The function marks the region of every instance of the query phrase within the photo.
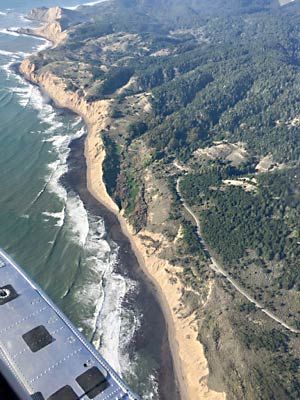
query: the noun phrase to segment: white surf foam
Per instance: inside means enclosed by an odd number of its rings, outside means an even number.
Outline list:
[[[84,6],[93,6],[97,4],[101,3],[105,1],[108,1],[106,0],[97,0],[99,1],[90,2],[70,7],[63,7],[70,10],[77,10],[79,7]]]
[[[47,212],[43,212],[42,215],[48,217],[56,219],[57,221],[55,225],[56,226],[60,227],[63,226],[65,217],[65,210],[64,208],[61,212],[53,213]],[[47,222],[50,219],[46,219]]]
[[[126,371],[126,367],[129,363],[127,350],[126,350],[132,341],[136,332],[141,326],[141,315],[138,315],[136,311],[131,309],[132,310],[122,310],[122,324],[120,334],[120,339],[121,347],[120,345],[122,355],[121,360],[121,364],[122,370]],[[137,282],[131,281],[127,289],[127,296],[132,292],[133,293],[138,291],[138,286]]]
[[[93,6],[97,4],[101,3],[105,1],[108,1],[106,0],[99,0],[97,1],[85,3],[84,2],[83,6]]]
[[[11,51],[0,50],[0,55],[9,56],[14,56],[14,53],[10,52]]]
[[[93,343],[95,346],[119,374],[128,373],[129,365],[127,353],[121,350],[125,344],[122,338],[121,331],[123,331],[124,315],[125,311],[122,307],[122,303],[126,294],[131,290],[135,290],[135,283],[116,272],[116,268],[118,259],[118,249],[116,245],[108,242],[106,238],[105,226],[103,220],[89,215],[89,227],[90,227],[85,246],[85,250],[87,254],[86,261],[87,266],[94,274],[97,278],[92,281],[85,282],[84,286],[77,294],[78,302],[86,305],[90,307],[94,305],[92,316],[87,319],[82,319],[82,324],[91,327],[93,331]],[[138,321],[133,323],[127,331],[128,335],[126,340],[130,341],[138,325]]]
[[[120,334],[122,322],[122,302],[127,291],[127,282],[121,275],[114,273],[113,269],[114,269],[112,264],[107,270],[104,277],[105,279],[105,294],[106,294],[99,319],[97,328],[100,328],[102,333],[102,340],[100,348],[101,352],[105,358],[109,360],[109,361],[119,374],[122,374],[121,358]]]
[[[19,86],[21,87],[16,87],[12,89],[12,92],[17,95],[18,100],[19,104],[23,107],[27,107],[30,101],[31,96],[32,92],[32,88],[30,87],[25,87]]]
[[[159,397],[159,387],[157,377],[154,375],[152,374],[148,376],[148,382],[147,387],[151,388],[151,391],[147,393],[144,393],[143,398],[143,400],[151,400],[158,399]]]
[[[74,122],[71,124],[71,128],[75,128],[82,122],[82,118],[79,116],[77,117],[76,117]]]
[[[42,40],[45,42],[40,45],[35,47],[34,50],[36,52],[40,52],[52,46],[51,42],[45,39],[36,37],[36,39]]]
[[[7,16],[7,13],[5,12],[1,12],[0,10],[0,16]]]
[[[22,59],[30,54],[28,53],[22,52],[18,52],[14,53],[6,50],[0,50],[0,55],[11,58],[10,59],[10,60],[7,64],[1,65],[0,64],[0,69],[6,72],[7,79],[9,79],[12,74],[11,67],[16,61]]]
[[[56,139],[59,146],[64,144],[67,148],[71,139],[67,135],[63,136],[63,135],[53,137],[52,134],[58,129],[63,128],[63,122],[57,118],[57,114],[52,106],[48,104],[46,100],[43,96],[38,88],[32,85],[27,82],[21,77],[17,75],[15,78],[19,81],[21,85],[11,88],[12,92],[16,94],[18,98],[19,104],[25,107],[31,106],[34,109],[38,111],[38,116],[41,121],[48,124],[50,126],[40,131],[36,131],[37,134],[39,132],[45,135],[45,140],[53,141],[55,143]]]
[[[49,172],[45,178],[47,190],[56,194],[62,200],[63,206],[61,213],[46,209],[43,213],[45,220],[55,219],[55,225],[60,227],[64,226],[70,234],[70,239],[75,241],[86,250],[86,267],[93,271],[96,278],[85,283],[77,294],[78,302],[92,309],[92,316],[81,322],[92,328],[94,332],[94,342],[96,347],[100,347],[102,353],[116,370],[121,374],[128,371],[127,354],[121,350],[132,338],[139,321],[137,317],[133,318],[134,323],[122,329],[125,311],[121,308],[125,294],[134,289],[134,283],[118,274],[115,269],[118,257],[116,246],[112,248],[105,237],[106,233],[104,224],[102,220],[88,215],[79,197],[67,191],[61,184],[61,176],[67,172],[67,159],[69,152],[69,142],[85,133],[84,127],[77,130],[72,134],[66,136],[62,121],[51,105],[46,103],[44,98],[38,88],[29,84],[22,77],[15,77],[21,85],[13,90],[23,107],[31,107],[37,110],[39,119],[44,123],[49,124],[46,128],[34,133],[44,135],[44,140],[52,144],[53,149],[57,154],[57,159],[48,165]],[[81,123],[82,119],[78,117],[71,124],[71,131]],[[86,5],[92,5],[99,2],[93,2]],[[127,335],[122,334],[126,329]]]
[[[2,29],[1,28],[0,33],[12,36],[20,36],[22,35],[14,31],[19,28],[10,28],[8,29]]]
[[[81,246],[85,246],[87,239],[89,231],[89,224],[87,212],[81,200],[78,196],[68,196],[67,204],[66,205],[69,224],[70,228],[72,232],[72,238],[75,242],[80,244]]]
[[[1,70],[3,70],[6,74],[6,79],[8,80],[10,77],[12,73],[11,68],[11,67],[14,63],[16,61],[10,61],[10,62],[4,65],[2,65],[0,66]]]
[[[67,192],[64,187],[60,184],[60,180],[61,176],[65,174],[67,171],[67,165],[63,164],[62,164],[60,160],[58,160],[48,165],[49,170],[51,175],[50,179],[48,183],[48,187],[47,187],[49,191],[56,194],[63,202],[65,204],[67,200]]]
[[[38,117],[42,123],[48,124],[43,129],[34,132],[44,136],[44,141],[52,144],[53,149],[57,154],[57,160],[49,164],[48,167],[49,172],[45,178],[48,191],[56,194],[66,206],[69,200],[67,190],[60,184],[60,179],[68,171],[67,162],[67,158],[69,154],[69,145],[72,139],[81,137],[85,132],[85,126],[68,135],[65,133],[64,124],[62,120],[51,105],[47,103],[45,99],[38,88],[26,82],[23,78],[18,76],[17,78],[21,85],[12,89],[12,90],[18,97],[19,104],[25,107],[31,107],[37,111],[38,111]],[[74,127],[79,125],[81,118],[78,117],[74,122]],[[75,230],[77,229],[77,234],[79,231],[78,226]],[[81,240],[83,241],[83,236],[80,236]],[[71,210],[70,206],[67,210]],[[62,217],[60,221],[64,220]]]
[[[83,126],[81,129],[77,130],[74,134],[69,136],[60,134],[54,135],[56,136],[51,136],[44,141],[52,143],[55,150],[60,154],[62,162],[66,161],[67,157],[69,153],[69,145],[72,140],[79,138],[86,132],[86,128]],[[42,120],[52,125],[46,130],[46,134],[52,134],[54,131],[64,127],[64,124],[60,121],[52,120],[52,114]]]
[[[19,58],[24,58],[30,56],[31,53],[29,53],[20,51],[16,53],[13,53],[14,57]]]
[[[96,348],[100,349],[103,355],[117,372],[121,373],[120,352],[120,342],[119,338],[121,321],[121,302],[126,292],[126,286],[125,279],[120,276],[117,277],[113,275],[113,269],[117,259],[117,255],[110,251],[109,258],[103,260],[103,254],[101,251],[101,243],[98,242],[99,248],[94,256],[87,258],[88,267],[93,270],[99,278],[99,282],[88,282],[85,289],[84,301],[81,293],[79,301],[84,302],[90,306],[95,304],[92,317],[87,320],[83,321],[87,326],[92,327],[94,333],[93,342]],[[87,243],[88,248],[90,243],[88,238]]]

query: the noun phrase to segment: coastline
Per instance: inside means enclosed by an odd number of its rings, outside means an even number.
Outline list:
[[[64,179],[64,183],[72,188],[79,196],[83,202],[86,209],[94,215],[98,216],[104,219],[107,226],[109,227],[108,232],[109,238],[118,244],[119,250],[118,249],[119,256],[118,273],[122,274],[132,280],[138,282],[139,287],[138,291],[133,294],[133,298],[124,299],[124,307],[132,307],[131,303],[138,306],[138,312],[141,312],[143,316],[140,326],[136,332],[129,349],[129,354],[136,355],[136,349],[143,347],[146,343],[146,347],[150,346],[152,350],[160,360],[159,377],[159,395],[162,400],[168,400],[171,398],[175,400],[180,400],[176,383],[174,371],[173,361],[168,340],[167,325],[157,295],[151,282],[140,267],[139,263],[128,239],[122,232],[116,214],[112,212],[91,195],[87,189],[86,180],[86,160],[84,154],[84,146],[85,136],[73,140],[70,144],[70,153],[68,159],[68,171]]]
[[[108,124],[111,100],[101,100],[94,103],[88,103],[75,93],[67,91],[63,81],[48,72],[44,73],[37,77],[34,72],[34,65],[27,59],[22,64],[19,71],[31,82],[38,85],[57,106],[69,109],[82,117],[87,125],[88,133],[85,144],[85,155],[87,166],[87,187],[92,196],[102,204],[117,217],[123,233],[128,239],[135,254],[140,266],[151,282],[153,282],[167,323],[169,341],[171,348],[176,375],[179,383],[181,398],[185,400],[197,399],[212,400],[226,400],[226,394],[210,390],[207,383],[208,369],[203,347],[197,338],[197,327],[193,316],[182,318],[179,313],[182,308],[181,297],[183,286],[177,279],[176,285],[170,280],[170,276],[166,269],[172,268],[166,260],[162,260],[155,254],[150,254],[149,249],[140,236],[134,235],[132,229],[107,192],[103,178],[102,164],[106,154],[102,139],[99,133]],[[142,233],[153,237],[153,233],[149,232]]]
[[[87,165],[87,185],[89,192],[118,218],[122,231],[127,237],[142,269],[150,281],[154,283],[161,306],[167,323],[169,340],[182,400],[225,400],[227,396],[223,393],[215,392],[209,389],[207,383],[207,379],[209,372],[207,362],[205,356],[203,347],[197,338],[197,331],[195,315],[185,318],[181,318],[178,310],[182,309],[181,297],[184,287],[177,279],[176,283],[170,280],[170,276],[167,270],[174,269],[166,260],[163,260],[154,254],[149,254],[149,250],[140,237],[134,234],[130,226],[126,220],[121,214],[117,206],[108,194],[103,179],[102,163],[105,158],[105,151],[100,136],[98,144],[93,131],[93,127],[89,127],[88,135],[86,140],[85,153]],[[96,163],[93,149],[97,149],[101,147],[102,150]],[[143,230],[140,235],[145,235],[154,238],[154,234]],[[89,146],[93,146],[91,151]],[[155,237],[156,240],[160,238]]]

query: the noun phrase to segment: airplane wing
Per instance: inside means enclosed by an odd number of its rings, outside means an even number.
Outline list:
[[[117,374],[96,350],[48,297],[3,250],[0,249],[0,373],[14,390],[19,400],[75,400],[79,399],[112,400],[140,400],[131,391]]]

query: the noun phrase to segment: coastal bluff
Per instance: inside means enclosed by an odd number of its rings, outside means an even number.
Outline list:
[[[48,7],[43,7],[39,8],[34,8],[26,15],[26,19],[42,23],[41,26],[34,29],[28,28],[21,28],[17,30],[18,33],[23,34],[41,37],[46,39],[50,41],[55,45],[62,42],[66,38],[67,34],[67,28],[72,24],[82,22],[84,21],[84,17],[81,14],[74,10],[65,9],[60,7],[46,8]]]
[[[66,9],[61,7],[55,7],[49,8],[45,7],[33,8],[26,16],[26,19],[40,22],[44,23],[48,23],[59,20],[63,20],[71,22],[79,22],[84,20],[83,15],[75,10]]]
[[[46,23],[54,21],[62,18],[65,11],[69,11],[68,10],[64,10],[60,7],[46,8],[48,7],[42,7],[40,8],[35,8],[30,11],[27,15],[26,18],[30,20],[44,22]]]
[[[104,180],[103,165],[106,155],[105,145],[101,134],[112,122],[111,114],[116,101],[115,96],[107,96],[103,99],[90,101],[83,91],[70,89],[67,80],[48,69],[38,64],[35,57],[24,59],[20,66],[19,71],[27,80],[39,86],[43,92],[53,100],[57,106],[69,109],[81,116],[85,121],[88,127],[88,133],[85,144],[85,154],[87,165],[87,186],[90,193],[100,202],[117,215],[123,231],[129,239],[141,266],[148,277],[155,285],[168,326],[170,340],[176,373],[180,384],[180,389],[183,400],[195,399],[214,400],[226,400],[225,393],[212,390],[208,387],[208,380],[209,370],[203,347],[198,338],[198,324],[196,312],[190,313],[188,317],[182,299],[186,289],[185,285],[175,276],[183,272],[182,267],[175,267],[159,255],[167,248],[173,245],[164,235],[152,231],[147,228],[137,232],[132,226],[127,218],[109,194]],[[36,9],[29,13],[30,19],[34,19],[46,24],[34,30],[24,30],[19,32],[43,37],[51,41],[54,47],[58,46],[68,38],[68,29],[64,22],[64,10],[58,7],[52,9]],[[152,173],[149,168],[145,177],[149,177],[149,193],[153,178]],[[151,200],[156,205],[156,197],[151,195]],[[157,243],[154,251],[149,243]],[[150,220],[155,220],[154,213]],[[172,269],[175,273],[169,273]]]
[[[39,73],[36,65],[29,59],[24,60],[20,66],[20,73],[29,81],[39,86],[59,107],[68,108],[83,117],[89,129],[85,144],[85,155],[87,163],[87,183],[89,192],[110,210],[117,215],[124,233],[129,239],[141,266],[150,280],[154,282],[167,320],[170,333],[169,338],[173,354],[176,373],[180,383],[182,399],[226,400],[226,394],[213,391],[208,388],[207,378],[209,374],[208,366],[203,347],[198,339],[197,321],[194,313],[186,318],[182,317],[183,308],[182,303],[182,295],[185,289],[178,279],[175,285],[168,271],[174,268],[167,261],[160,258],[159,254],[154,254],[149,247],[149,240],[160,244],[158,248],[163,249],[166,245],[166,240],[162,235],[158,235],[148,231],[142,231],[137,235],[126,219],[119,212],[119,208],[109,195],[103,179],[103,164],[106,154],[102,136],[98,133],[107,126],[113,101],[109,99],[90,103],[76,93],[68,90],[63,80],[48,71]]]
[[[300,49],[294,44],[299,42],[300,6],[297,0],[281,7],[278,1],[250,0],[246,2],[235,0],[191,1],[183,0],[110,0],[75,9],[86,22],[73,23],[62,9],[42,10],[38,17],[44,26],[31,33],[51,39],[53,46],[31,56],[21,67],[25,77],[38,85],[58,104],[82,115],[88,126],[88,133],[80,142],[81,161],[86,164],[84,188],[100,203],[113,211],[130,241],[140,265],[153,283],[167,322],[174,362],[183,398],[197,400],[219,398],[257,400],[276,398],[300,399],[299,351],[300,341],[299,332],[300,253],[299,212],[300,208],[299,177],[299,72]]]
[[[25,59],[20,66],[20,73],[29,81],[37,85],[60,107],[67,108],[83,117],[89,129],[89,134],[86,143],[86,154],[89,160],[93,160],[88,169],[88,183],[89,189],[101,193],[101,197],[106,197],[104,202],[111,210],[118,211],[118,207],[107,193],[105,185],[102,178],[102,165],[106,155],[102,138],[99,132],[106,126],[108,119],[111,101],[109,100],[100,100],[96,102],[88,103],[84,97],[78,95],[78,93],[67,90],[66,86],[63,80],[48,71],[38,74],[36,72],[36,65],[29,59]]]

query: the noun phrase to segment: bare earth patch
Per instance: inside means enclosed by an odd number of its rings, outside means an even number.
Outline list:
[[[298,117],[296,117],[292,119],[287,122],[287,126],[290,128],[295,127],[299,127],[300,125],[300,118]]]
[[[246,161],[248,157],[248,154],[245,148],[245,144],[241,142],[236,143],[220,142],[214,142],[216,145],[205,148],[201,148],[197,149],[194,153],[194,158],[210,159],[214,160],[215,159],[223,159],[232,163],[232,165],[237,166]]]
[[[257,189],[257,185],[256,187],[257,182],[255,178],[249,179],[251,178],[238,178],[240,179],[232,180],[223,180],[223,183],[227,186],[237,186],[241,187],[246,191],[256,191]]]
[[[167,56],[171,54],[171,53],[170,49],[166,48],[164,49],[162,49],[156,52],[151,54],[150,56],[153,57],[158,57]]]
[[[272,153],[271,155],[270,153],[260,159],[259,163],[256,165],[255,169],[260,173],[262,173],[272,171],[279,169],[282,169],[286,166],[283,164],[276,163],[273,159]]]

